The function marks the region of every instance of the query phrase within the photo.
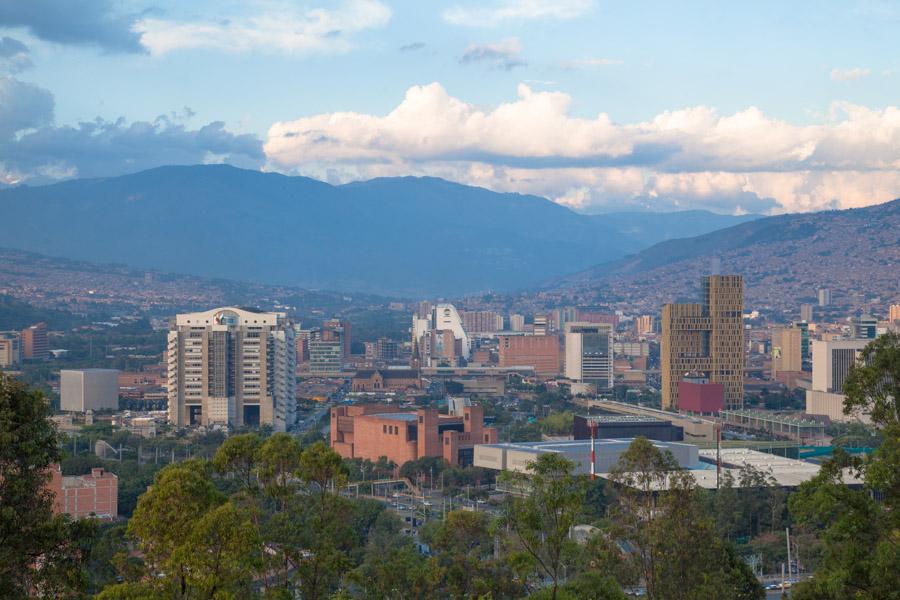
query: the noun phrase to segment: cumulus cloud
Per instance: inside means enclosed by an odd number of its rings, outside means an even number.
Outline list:
[[[833,206],[858,206],[895,198],[900,190],[900,107],[875,109],[844,103],[834,103],[827,118],[815,125],[796,125],[769,117],[753,106],[727,116],[705,105],[664,112],[645,122],[617,125],[605,112],[588,119],[570,115],[571,96],[555,91],[534,91],[520,84],[517,98],[488,110],[450,96],[439,83],[410,87],[401,103],[385,116],[350,113],[328,113],[272,124],[264,147],[271,167],[340,181],[373,176],[409,174],[434,175],[502,190],[541,194],[585,211],[612,204],[645,204],[668,208],[702,207],[725,211],[782,211],[811,210]]]
[[[871,72],[869,68],[856,67],[856,68],[845,69],[833,68],[830,74],[830,78],[834,81],[850,81],[860,79],[868,76]]]
[[[16,74],[34,65],[30,59],[28,47],[19,40],[6,36],[0,38],[0,71]]]
[[[336,7],[274,12],[246,18],[221,19],[196,22],[182,22],[157,18],[143,18],[135,26],[140,35],[141,42],[155,55],[186,48],[212,48],[230,51],[269,50],[291,53],[300,53],[348,50],[351,46],[349,36],[362,31],[383,26],[390,20],[391,10],[379,0],[346,0]]]
[[[192,164],[220,160],[241,166],[257,168],[265,162],[260,140],[252,135],[237,135],[228,131],[222,122],[213,122],[196,129],[189,129],[185,122],[193,114],[187,107],[183,112],[160,116],[153,121],[128,122],[123,119],[112,121],[98,119],[73,126],[54,126],[53,121],[54,98],[48,91],[10,77],[0,78],[0,180],[6,183],[41,182],[78,176],[83,177],[108,176],[169,164]]]
[[[571,19],[587,13],[594,5],[593,0],[504,0],[482,5],[453,6],[443,13],[443,19],[451,24],[478,27],[493,27],[504,21],[547,18],[564,19]]]
[[[112,0],[92,0],[85,2],[77,0],[0,0],[0,26],[11,28],[21,27],[27,29],[32,35],[43,40],[62,44],[95,45],[109,52],[144,52],[139,36],[133,29],[137,18],[136,14],[127,14],[117,11]]]
[[[522,46],[518,38],[509,38],[498,42],[488,43],[472,43],[465,50],[459,61],[465,64],[474,63],[485,63],[496,69],[511,70],[516,67],[524,66],[528,63],[521,57]]]

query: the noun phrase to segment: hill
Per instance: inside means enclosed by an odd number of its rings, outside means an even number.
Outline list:
[[[3,246],[54,256],[250,282],[403,295],[454,295],[491,289],[502,290],[521,287],[629,254],[672,235],[673,228],[648,227],[652,220],[647,214],[586,216],[534,195],[502,194],[432,178],[387,178],[336,186],[307,178],[244,170],[222,165],[159,168],[120,177],[69,181],[42,187],[23,186],[0,190],[0,236]],[[716,228],[741,217],[712,216],[708,213],[675,213],[666,217],[683,230]]]
[[[866,208],[766,217],[691,238],[664,241],[633,255],[599,265],[556,281],[550,286],[556,294],[576,298],[583,302],[608,301],[626,297],[638,299],[650,310],[659,308],[662,303],[685,298],[696,298],[695,288],[700,277],[714,268],[744,275],[748,306],[796,310],[801,301],[812,300],[818,287],[829,287],[837,305],[861,306],[869,299],[880,297],[882,302],[900,298],[900,199]]]

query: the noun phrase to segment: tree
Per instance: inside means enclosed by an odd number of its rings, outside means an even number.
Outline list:
[[[263,483],[267,494],[277,501],[279,505],[283,508],[288,497],[295,492],[294,475],[300,464],[301,449],[296,439],[288,433],[280,432],[272,435],[264,442],[259,451],[259,476]]]
[[[232,473],[239,478],[245,488],[249,491],[257,490],[254,474],[262,441],[254,432],[230,436],[217,450],[212,462],[219,473]]]
[[[870,343],[862,350],[859,363],[852,366],[844,383],[844,391],[846,398],[844,404],[844,414],[852,414],[858,411],[869,413],[873,422],[884,427],[900,424],[900,367],[900,334],[891,332],[878,337]]]
[[[177,549],[191,536],[194,526],[213,508],[223,503],[224,499],[216,490],[203,463],[195,460],[182,463],[169,465],[158,473],[153,485],[139,500],[133,516],[128,523],[128,535],[138,540],[151,575],[155,577],[164,576],[173,587],[172,594],[176,597],[185,597],[188,591],[188,565]]]
[[[521,558],[533,562],[539,573],[551,580],[551,598],[556,598],[566,561],[574,551],[575,542],[570,539],[569,533],[581,511],[585,493],[584,481],[572,475],[574,464],[557,453],[544,453],[528,465],[528,472],[526,476],[507,475],[521,485],[526,485],[529,491],[526,497],[513,499],[507,506],[505,522],[513,533],[521,554],[512,558],[521,563]]]
[[[40,392],[29,389],[22,383],[0,374],[0,597],[23,597],[32,593],[45,592],[49,595],[63,595],[84,586],[86,579],[80,571],[80,561],[87,549],[77,547],[73,532],[88,535],[83,526],[69,523],[65,516],[53,516],[53,493],[48,487],[51,464],[59,461],[57,432],[49,420],[50,406]]]

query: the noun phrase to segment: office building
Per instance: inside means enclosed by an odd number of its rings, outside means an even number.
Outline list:
[[[558,336],[554,335],[499,335],[498,339],[499,367],[532,366],[536,375],[540,377],[552,377],[559,374],[561,354]]]
[[[469,359],[471,348],[470,338],[455,307],[451,304],[439,304],[434,306],[425,319],[417,314],[412,318],[412,343],[413,351],[412,358],[414,363],[422,367],[439,366],[457,366],[464,363]]]
[[[118,383],[119,371],[112,369],[81,369],[79,370],[60,370],[60,408],[64,411],[80,412],[104,410],[119,410],[119,387]]]
[[[309,369],[310,373],[322,375],[337,375],[342,371],[344,359],[344,344],[342,340],[338,338],[324,339],[320,332],[314,332],[308,343],[309,347]]]
[[[525,329],[525,317],[520,314],[510,314],[509,317],[509,330],[515,332],[523,332]]]
[[[802,371],[802,332],[800,328],[793,327],[789,328],[778,328],[773,330],[771,352],[771,373],[773,379],[778,379],[779,373],[794,373]]]
[[[265,312],[229,307],[202,312],[177,315],[169,332],[167,352],[169,421],[176,426],[228,426],[233,427],[270,425],[277,431],[283,431],[294,423],[296,411],[296,348],[293,328],[284,313]],[[343,353],[339,344],[337,353]]]
[[[800,320],[809,323],[813,322],[813,316],[814,316],[812,304],[801,304],[800,311]]]
[[[635,334],[640,336],[649,334],[653,332],[654,320],[651,315],[642,315],[635,318]]]
[[[321,338],[326,341],[338,341],[341,343],[343,359],[351,356],[352,334],[352,329],[351,325],[348,321],[339,319],[330,319],[323,322],[321,333]]]
[[[809,323],[805,321],[801,321],[792,323],[792,327],[800,330],[801,342],[801,359],[805,366],[811,359],[810,350]]]
[[[702,278],[702,304],[665,304],[662,313],[662,337],[660,351],[662,405],[664,409],[678,409],[678,383],[687,373],[700,373],[712,383],[723,383],[725,393],[725,408],[736,409],[743,407],[744,346],[743,313],[743,277],[736,275],[713,275]]]
[[[819,307],[828,307],[831,303],[831,292],[829,288],[821,288],[817,290],[818,303]]]
[[[834,421],[850,421],[857,420],[868,421],[867,417],[861,413],[843,415],[843,405],[844,399],[843,386],[851,367],[858,362],[860,353],[870,341],[865,339],[854,339],[850,340],[813,340],[812,345],[812,386],[806,393],[806,414],[827,416]]]
[[[92,518],[111,521],[117,519],[118,480],[116,475],[101,468],[93,468],[90,474],[79,476],[62,476],[60,464],[51,464],[50,469],[50,479],[47,486],[53,497],[53,514],[68,514],[73,520],[78,519]]]
[[[464,406],[462,416],[440,414],[436,409],[421,409],[414,411],[402,411],[389,405],[371,404],[368,405],[340,406],[331,409],[331,447],[344,458],[360,458],[376,461],[382,456],[400,466],[407,462],[428,456],[442,457],[451,465],[468,466],[473,464],[473,449],[476,444],[497,442],[497,429],[484,426],[482,406]]]
[[[22,358],[26,360],[47,360],[50,355],[48,333],[48,329],[46,323],[41,322],[24,329],[21,334],[21,346]]]
[[[573,440],[589,440],[592,436],[592,426],[595,440],[604,439],[634,438],[641,436],[651,440],[670,442],[679,442],[684,440],[683,428],[673,425],[672,421],[646,416],[611,414],[602,415],[575,415],[573,423]]]
[[[552,329],[550,323],[552,322],[548,314],[538,314],[534,316],[533,325],[533,334],[539,336],[544,336],[550,334]]]
[[[870,315],[862,315],[855,318],[852,323],[852,333],[854,338],[872,340],[877,337],[878,320],[874,317]]]
[[[687,374],[677,383],[678,399],[680,411],[698,415],[717,415],[723,410],[725,398],[725,388],[723,383],[711,383],[703,374]]]
[[[20,334],[17,332],[0,332],[0,368],[14,368],[19,366],[21,362],[21,345]]]
[[[594,323],[577,322],[566,324],[565,341],[565,377],[579,382],[594,384],[598,391],[613,389],[613,358],[612,347],[613,329],[612,325],[603,323]]]

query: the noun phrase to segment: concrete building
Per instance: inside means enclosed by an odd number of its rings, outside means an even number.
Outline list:
[[[20,334],[17,332],[0,332],[0,368],[14,368],[19,366],[22,358]]]
[[[520,314],[509,314],[509,327],[510,331],[517,332],[523,332],[525,329],[525,317]]]
[[[308,342],[309,346],[309,369],[311,373],[318,374],[338,374],[343,370],[344,352],[344,342],[340,339],[324,339],[320,336],[314,333]]]
[[[800,328],[780,328],[773,330],[771,352],[771,371],[773,379],[777,379],[779,373],[788,372],[797,372],[802,371],[803,364],[802,349],[802,332]]]
[[[321,332],[321,339],[328,341],[338,341],[341,343],[343,359],[351,356],[352,334],[352,327],[349,321],[334,318],[324,321]]]
[[[892,323],[900,321],[900,304],[894,304],[889,307],[888,316],[888,321]]]
[[[533,322],[533,333],[537,336],[542,336],[549,335],[552,331],[550,315],[545,314],[535,314]]]
[[[744,352],[743,307],[743,278],[738,275],[711,275],[702,279],[702,304],[665,304],[662,311],[662,336],[660,352],[662,405],[664,409],[678,408],[678,382],[688,373],[702,373],[713,383],[723,383],[725,391],[725,408],[735,409],[743,407]]]
[[[51,464],[50,469],[51,478],[47,486],[54,497],[53,514],[67,514],[73,519],[94,518],[102,520],[113,520],[117,519],[118,480],[116,475],[101,468],[93,468],[90,474],[81,476],[62,476],[60,464]]]
[[[687,374],[678,384],[679,411],[702,415],[715,415],[724,409],[724,383],[712,383],[704,376],[693,374]]]
[[[544,453],[558,453],[575,464],[574,474],[589,474],[591,470],[591,441],[587,439],[544,442],[530,442],[483,444],[475,446],[474,457],[474,466],[501,471],[528,473],[528,466]],[[615,466],[621,456],[629,447],[634,439],[603,439],[594,441],[595,451],[594,473],[607,473]],[[687,468],[699,464],[698,451],[696,446],[685,443],[653,441],[653,445],[662,451],[670,451],[680,466]]]
[[[167,365],[169,421],[176,426],[228,426],[233,427],[269,425],[279,432],[294,424],[296,412],[296,348],[293,328],[284,313],[260,312],[240,308],[228,307],[202,312],[177,315],[168,334]]]
[[[851,340],[813,340],[812,345],[812,388],[806,391],[806,405],[805,410],[806,414],[827,416],[834,421],[858,421],[869,422],[868,416],[859,412],[849,415],[843,414],[843,404],[845,397],[843,393],[843,385],[851,367],[857,363],[861,351],[870,341],[865,339],[853,339]]]
[[[21,334],[22,358],[26,360],[47,360],[50,355],[48,332],[47,324],[42,322],[24,329]]]
[[[575,415],[573,426],[573,440],[591,440],[591,427],[595,427],[594,438],[600,439],[634,438],[640,436],[653,440],[668,442],[679,442],[684,440],[684,433],[682,428],[674,425],[671,421],[647,416],[612,414],[604,415]]]
[[[331,412],[331,447],[344,458],[360,458],[376,461],[382,456],[400,466],[409,461],[428,456],[442,457],[450,464],[463,466],[472,465],[474,445],[481,443],[495,443],[497,439],[497,429],[484,426],[482,406],[463,406],[463,416],[442,415],[435,409],[420,409],[414,412],[403,411],[391,406],[372,404],[334,407]]]
[[[561,354],[558,336],[554,335],[539,336],[535,335],[499,335],[498,339],[499,343],[499,367],[530,366],[534,367],[535,374],[541,377],[552,377],[559,374]]]
[[[118,381],[119,371],[112,369],[82,369],[80,370],[60,370],[60,408],[64,411],[81,412],[103,410],[119,410],[119,390]]]
[[[612,389],[614,376],[612,344],[613,332],[613,326],[606,323],[575,322],[566,324],[565,339],[565,376],[575,381],[594,384],[598,391]]]
[[[412,335],[413,361],[420,366],[427,367],[442,365],[455,366],[470,359],[471,341],[464,327],[460,316],[453,304],[438,304],[433,307],[425,318],[416,313],[412,319]]]
[[[876,318],[870,315],[862,315],[853,319],[852,325],[853,337],[859,339],[872,340],[877,337],[878,321]]]
[[[831,303],[831,290],[828,288],[819,288],[817,292],[818,303],[819,307],[828,307]]]
[[[469,334],[484,333],[494,333],[503,329],[503,315],[492,311],[462,311],[460,313],[464,330]]]

